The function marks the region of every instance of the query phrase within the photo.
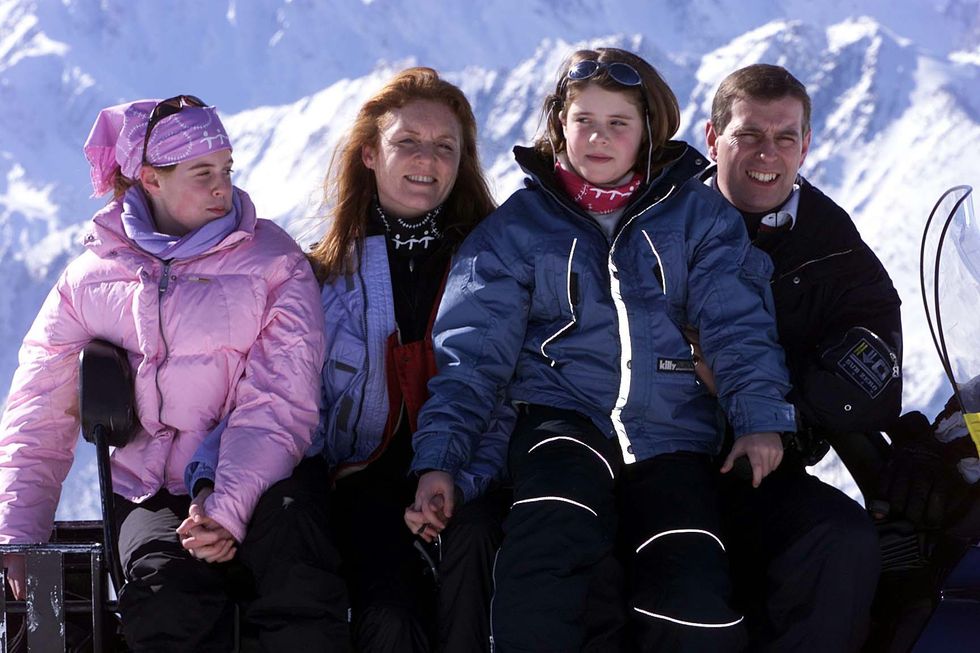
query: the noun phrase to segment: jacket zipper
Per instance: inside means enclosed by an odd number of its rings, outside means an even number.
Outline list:
[[[356,451],[357,442],[359,438],[358,427],[363,409],[367,391],[366,391],[370,376],[370,356],[367,350],[370,345],[368,330],[368,295],[364,281],[362,265],[359,260],[357,267],[357,280],[359,284],[358,290],[362,298],[362,311],[361,318],[365,344],[364,374],[357,411],[351,425],[352,437],[349,456],[353,457]]]
[[[164,297],[169,289],[173,259],[166,260],[158,259],[164,262],[158,286],[158,324],[160,332],[160,339],[163,345],[163,357],[157,366],[154,380],[158,396],[158,421],[163,424],[163,412],[164,400],[160,380],[160,372],[163,365],[169,358],[169,345],[167,341],[164,326],[162,305]],[[253,235],[244,235],[231,242],[225,242],[217,248],[183,260],[185,262],[195,261],[210,255],[215,252],[220,251],[238,244],[243,239],[250,239]]]
[[[164,262],[158,288],[158,323],[160,331],[160,338],[163,345],[163,359],[156,365],[155,383],[158,395],[158,420],[163,425],[163,404],[164,400],[160,380],[160,374],[163,366],[167,361],[169,357],[169,346],[165,335],[162,305],[164,297],[169,288],[172,261],[168,260]]]
[[[494,653],[495,649],[494,628],[493,611],[494,601],[496,593],[496,580],[495,576],[497,563],[499,556],[500,549],[499,546],[495,554],[491,572],[491,579],[492,587],[489,614],[490,612],[489,631],[490,629],[489,639],[490,653]]]
[[[629,325],[625,302],[621,294],[618,269],[613,258],[619,237],[635,219],[649,211],[672,195],[678,185],[671,185],[670,189],[661,197],[655,198],[653,202],[630,217],[616,234],[610,246],[608,254],[608,266],[610,277],[610,290],[618,321],[621,347],[620,368],[620,385],[615,405],[609,415],[626,464],[636,463],[636,458],[625,425],[622,420],[622,413],[626,406],[631,386],[631,377],[632,351]]]
[[[407,417],[407,410],[404,395],[398,410],[398,414],[395,422],[390,430],[383,434],[381,442],[378,446],[368,457],[363,463],[365,467],[380,457],[386,450],[400,428],[403,419]],[[403,344],[401,339],[400,330],[396,324],[397,341],[399,346]],[[389,411],[390,409],[390,396],[389,398]]]
[[[854,251],[854,248],[832,253],[815,259],[812,259],[801,264],[791,270],[781,274],[770,282],[772,284],[789,276],[798,272],[808,266],[829,259],[849,254]]]

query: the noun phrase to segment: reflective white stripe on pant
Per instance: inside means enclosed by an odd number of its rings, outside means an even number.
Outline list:
[[[610,464],[608,462],[597,450],[585,443],[575,438],[568,436],[554,436],[556,437],[546,438],[529,449],[528,453],[532,452],[539,447],[545,444],[556,441],[570,441],[579,444],[588,449],[600,459],[606,467],[609,472],[611,479],[616,480]]]
[[[725,623],[707,623],[687,621],[648,611],[634,606],[633,609],[637,612],[653,618],[664,620],[681,625],[702,628],[724,628],[734,626],[742,622],[745,617],[740,617],[736,620]],[[714,534],[709,531],[701,529],[675,529],[659,533],[651,537],[642,544],[636,549],[636,553],[638,553],[649,544],[658,539],[667,535],[690,534],[706,535],[711,538],[725,551],[725,548],[721,540]]]
[[[636,549],[636,553],[638,553],[645,547],[657,539],[668,535],[683,534],[701,534],[706,535],[715,540],[724,552],[726,550],[721,540],[714,534],[709,531],[698,529],[676,529],[662,532],[651,537],[642,544]]]
[[[598,516],[596,511],[586,505],[567,498],[555,496],[545,496],[519,500],[513,503],[511,507],[521,504],[545,501],[555,501],[567,503],[581,508],[586,510],[595,516]]]
[[[737,619],[737,620],[726,623],[704,623],[687,621],[678,619],[644,610],[637,607],[632,608],[637,612],[653,618],[664,620],[681,625],[702,628],[722,628],[731,627],[739,624],[744,620],[744,616]]]

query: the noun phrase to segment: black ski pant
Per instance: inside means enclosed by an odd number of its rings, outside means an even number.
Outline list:
[[[489,650],[489,609],[492,561],[501,538],[500,524],[506,504],[498,490],[457,507],[437,546],[426,546],[409,531],[403,520],[404,509],[415,499],[415,477],[381,478],[369,468],[339,481],[332,497],[332,531],[342,556],[352,604],[352,634],[358,653],[420,653],[439,650],[448,653],[476,653]],[[418,549],[423,547],[436,568],[437,579]]]
[[[326,465],[320,456],[304,460],[290,477],[273,485],[261,496],[234,561],[214,565],[191,557],[181,546],[174,529],[186,518],[191,498],[162,491],[138,505],[115,495],[119,553],[127,581],[119,596],[123,633],[129,647],[136,653],[181,651],[220,652],[232,650],[234,639],[234,609],[237,601],[242,607],[243,629],[253,628],[264,651],[350,651],[346,589],[338,573],[339,559],[329,539],[326,523]]]
[[[880,557],[877,533],[866,511],[843,493],[807,473],[802,463],[789,452],[785,461],[756,488],[741,480],[725,479],[722,495],[738,603],[745,610],[752,651],[833,652],[845,653],[859,650],[868,632],[871,605],[879,573]]]
[[[627,544],[627,590],[630,597],[632,640],[641,651],[710,652],[742,651],[748,641],[742,613],[734,608],[732,581],[724,536],[718,492],[718,466],[710,455],[676,451],[628,466],[625,470],[623,489],[624,540]]]
[[[584,650],[610,651],[635,646],[644,651],[736,651],[745,643],[739,615],[731,609],[727,558],[719,540],[720,521],[713,467],[707,456],[683,453],[662,456],[628,467],[618,488],[623,465],[617,442],[604,437],[589,420],[571,411],[538,406],[524,406],[510,444],[509,463],[514,485],[514,503],[504,523],[505,538],[496,562],[491,622],[497,652],[576,652]],[[616,565],[611,563],[617,532],[617,514],[621,512],[630,548],[628,593],[631,643],[608,635],[598,647],[592,636],[603,629],[596,624],[615,625],[627,608],[610,589]],[[596,600],[597,591],[610,599],[602,602]],[[618,506],[617,488],[622,495]]]

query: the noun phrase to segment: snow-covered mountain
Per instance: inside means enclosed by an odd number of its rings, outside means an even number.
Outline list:
[[[363,100],[393,72],[409,64],[433,65],[464,90],[473,103],[480,128],[482,160],[502,201],[523,179],[509,155],[512,145],[529,141],[539,126],[539,105],[562,58],[581,45],[617,45],[638,51],[660,69],[677,94],[684,116],[680,137],[703,149],[703,127],[717,82],[732,69],[761,60],[786,66],[807,85],[813,98],[813,145],[803,173],[851,212],[862,233],[889,269],[904,300],[906,404],[933,414],[947,394],[918,301],[918,244],[924,219],[942,190],[956,183],[980,184],[980,0],[920,0],[904,3],[881,0],[689,0],[488,0],[472,3],[413,0],[270,0],[152,3],[121,0],[0,0],[0,287],[0,398],[7,394],[19,343],[61,268],[79,251],[78,234],[100,203],[89,198],[88,170],[80,149],[98,109],[123,100],[191,92],[220,107],[235,143],[236,183],[250,192],[262,216],[276,219],[304,243],[314,241],[323,229],[318,213],[319,186],[333,150]],[[85,447],[70,478],[60,515],[91,514],[95,509],[90,452]]]

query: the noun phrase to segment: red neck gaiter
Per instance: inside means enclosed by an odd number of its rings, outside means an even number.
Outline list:
[[[560,183],[568,195],[582,208],[593,213],[604,214],[611,213],[625,206],[631,196],[639,187],[642,181],[642,175],[638,172],[625,184],[616,187],[604,188],[592,185],[576,173],[567,170],[557,161],[555,167],[556,175]]]

